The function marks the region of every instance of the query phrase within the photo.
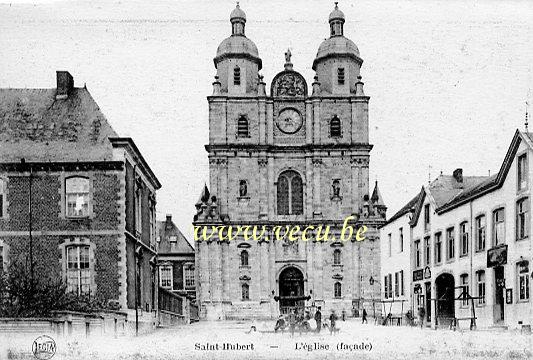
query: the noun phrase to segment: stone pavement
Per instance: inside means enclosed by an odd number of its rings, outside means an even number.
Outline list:
[[[259,331],[248,333],[252,322],[201,322],[190,325],[173,328],[160,329],[153,333],[134,338],[106,339],[97,338],[83,339],[55,339],[57,344],[57,352],[54,359],[227,359],[420,359],[533,359],[533,336],[509,331],[504,332],[435,330],[403,327],[385,327],[368,324],[363,325],[354,319],[345,322],[339,321],[340,331],[332,336],[328,332],[305,334],[273,333],[274,322],[254,323]],[[12,354],[11,358],[33,358],[31,351],[31,344],[35,335],[28,337],[16,337],[0,338],[0,360],[7,354],[6,349]]]

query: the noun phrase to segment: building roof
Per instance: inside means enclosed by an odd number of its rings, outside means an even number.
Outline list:
[[[56,96],[56,89],[0,89],[0,142],[2,150],[0,154],[0,162],[19,162],[23,156],[29,162],[46,161],[53,159],[59,159],[63,161],[91,161],[112,160],[112,144],[108,141],[108,137],[118,137],[86,88],[73,88],[67,98],[58,100]]]
[[[195,254],[195,251],[187,239],[182,233],[172,220],[171,216],[168,214],[165,221],[157,221],[157,236],[159,239],[157,246],[158,253],[167,255],[172,254]],[[171,236],[176,236],[176,241],[171,243],[170,238]]]
[[[510,145],[498,173],[488,177],[484,177],[483,181],[481,181],[469,187],[465,187],[462,191],[456,194],[446,202],[437,208],[438,213],[444,213],[457,207],[465,203],[497,189],[502,186],[508,173],[517,151],[521,142],[524,141],[529,147],[533,149],[533,134],[516,130]]]
[[[330,22],[334,20],[340,20],[344,21],[345,20],[345,16],[343,12],[338,8],[338,4],[339,3],[335,2],[335,7],[333,11],[329,14],[329,22]]]
[[[397,212],[390,218],[387,221],[385,225],[386,225],[393,222],[401,217],[406,214],[415,210],[416,205],[419,200],[420,196],[422,196],[422,193],[420,192],[408,202]]]

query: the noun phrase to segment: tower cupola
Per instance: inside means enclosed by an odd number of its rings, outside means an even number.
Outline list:
[[[230,15],[230,20],[232,28],[232,32],[230,36],[223,40],[218,47],[216,55],[214,59],[214,63],[221,86],[220,89],[221,93],[234,94],[238,95],[247,94],[255,94],[257,91],[259,70],[262,68],[262,61],[259,56],[257,47],[253,42],[245,36],[245,31],[246,15],[238,3]]]
[[[345,21],[345,17],[343,12],[342,11],[338,9],[338,2],[335,2],[335,6],[334,10],[330,13],[329,17],[330,29],[330,36],[342,36],[343,34],[343,26]]]

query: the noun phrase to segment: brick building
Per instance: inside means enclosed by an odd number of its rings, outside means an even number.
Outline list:
[[[499,171],[491,176],[464,176],[462,169],[456,169],[452,175],[442,175],[421,189],[420,193],[401,210],[381,229],[382,297],[386,299],[406,299],[409,308],[416,312],[421,307],[425,309],[427,324],[433,326],[448,326],[453,319],[459,319],[460,326],[468,328],[473,318],[477,327],[501,327],[519,329],[524,325],[531,326],[533,319],[533,307],[530,299],[532,250],[530,213],[533,145],[532,134],[516,130]],[[405,276],[404,292],[399,293],[395,274],[401,271]],[[399,312],[399,303],[392,311]]]
[[[379,286],[369,279],[379,277],[379,243],[377,227],[385,221],[385,208],[376,185],[371,197],[369,191],[369,154],[372,148],[368,136],[368,96],[364,95],[360,72],[362,61],[357,45],[343,35],[344,15],[336,6],[329,16],[330,36],[320,46],[312,67],[317,72],[310,91],[303,76],[292,68],[290,49],[286,54],[285,68],[273,78],[268,96],[265,82],[259,72],[262,62],[255,44],[245,36],[246,15],[238,6],[230,15],[232,33],[218,47],[214,62],[217,73],[209,102],[209,144],[205,146],[209,156],[210,181],[196,205],[195,225],[235,225],[266,226],[268,236],[262,241],[247,241],[240,235],[233,241],[224,241],[216,236],[210,241],[200,241],[196,247],[196,261],[200,317],[210,319],[248,318],[255,317],[269,318],[296,308],[321,306],[323,311],[337,310],[352,313],[352,308],[359,309],[364,300],[379,299]],[[278,225],[317,226],[330,226],[335,241],[317,242],[314,234],[311,241],[272,241],[273,228]],[[365,241],[338,241],[340,229],[347,216],[354,216],[352,226],[368,226]]]
[[[159,276],[159,284],[161,287],[181,295],[185,295],[192,300],[196,298],[195,275],[195,251],[186,238],[174,223],[171,215],[167,215],[165,221],[157,221],[157,243]]]
[[[86,88],[76,88],[72,77],[67,71],[57,71],[57,89],[0,89],[0,247],[5,270],[17,263],[29,263],[32,257],[35,277],[63,279],[69,291],[80,294],[90,294],[107,303],[113,302],[126,312],[132,313],[136,303],[141,310],[141,319],[150,319],[157,300],[157,284],[155,234],[155,218],[156,190],[162,186],[131,139],[119,137],[112,128]]]

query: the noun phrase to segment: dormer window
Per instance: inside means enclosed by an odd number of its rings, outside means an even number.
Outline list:
[[[248,137],[249,135],[249,131],[248,120],[245,115],[240,115],[237,124],[237,136],[240,137]]]
[[[239,86],[241,85],[241,74],[240,69],[237,65],[234,69],[233,78],[234,85]]]
[[[345,83],[345,69],[343,68],[338,68],[337,71],[337,75],[338,85],[344,85]]]
[[[336,115],[331,119],[330,124],[330,136],[333,137],[341,137],[341,122],[339,118]]]

